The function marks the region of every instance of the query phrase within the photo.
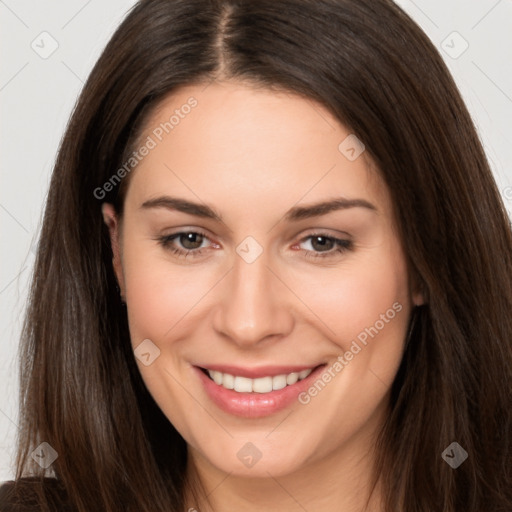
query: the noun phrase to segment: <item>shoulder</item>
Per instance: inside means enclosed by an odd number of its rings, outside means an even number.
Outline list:
[[[62,485],[57,479],[52,478],[25,477],[15,481],[0,482],[0,512],[37,512],[43,510],[41,506],[41,500],[45,498],[52,509],[60,511],[73,511],[67,502],[67,495]]]

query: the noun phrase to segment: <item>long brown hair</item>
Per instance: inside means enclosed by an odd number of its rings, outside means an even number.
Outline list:
[[[391,0],[146,0],[136,4],[111,39],[89,77],[70,120],[59,151],[48,194],[21,346],[21,416],[16,479],[31,474],[57,477],[77,510],[183,511],[187,452],[185,442],[156,405],[141,379],[131,347],[126,314],[116,287],[109,236],[101,214],[101,201],[113,202],[122,214],[123,194],[130,177],[123,178],[122,186],[103,187],[130,156],[148,113],[167,95],[182,85],[232,77],[265,88],[281,88],[320,102],[361,139],[390,190],[411,275],[420,281],[427,303],[418,310],[414,328],[392,387],[389,415],[380,436],[374,478],[382,476],[386,511],[508,512],[512,511],[512,239],[509,221],[470,116],[440,55],[417,25]],[[42,442],[48,442],[59,455],[47,472],[32,462],[30,452]],[[454,441],[468,453],[468,458],[455,470],[440,455]]]

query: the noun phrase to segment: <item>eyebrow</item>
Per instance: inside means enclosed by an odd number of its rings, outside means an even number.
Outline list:
[[[292,208],[285,214],[284,219],[289,222],[292,222],[323,215],[335,211],[358,207],[364,208],[372,211],[377,212],[377,208],[371,203],[363,199],[354,199],[338,198],[331,200],[325,201],[305,206],[297,206]],[[173,210],[203,218],[212,219],[223,223],[222,216],[208,205],[193,202],[180,198],[168,196],[161,196],[156,198],[145,201],[140,208],[144,209],[161,208],[165,208]]]

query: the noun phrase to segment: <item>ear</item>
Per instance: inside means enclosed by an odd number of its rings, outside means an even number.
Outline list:
[[[102,211],[103,219],[109,230],[111,245],[113,256],[113,267],[121,292],[121,298],[125,301],[125,291],[124,278],[122,268],[121,255],[120,246],[121,248],[120,233],[120,223],[116,212],[112,204],[108,203],[102,203]]]
[[[425,296],[423,289],[423,285],[419,284],[418,279],[414,279],[412,286],[412,290],[411,294],[412,300],[414,306],[420,306],[426,303]]]
[[[412,294],[413,305],[418,306],[425,304],[425,301],[424,296],[422,292],[417,291]]]
[[[409,294],[411,298],[413,307],[424,305],[427,302],[426,297],[424,282],[421,278],[416,270],[412,268],[412,264],[408,269],[407,273],[409,285]]]

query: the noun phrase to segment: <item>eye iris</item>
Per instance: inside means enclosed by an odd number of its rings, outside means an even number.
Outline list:
[[[312,247],[316,250],[325,251],[331,249],[333,244],[333,240],[323,236],[314,236],[311,241]],[[316,243],[318,243],[319,247],[315,246]]]
[[[183,235],[180,235],[180,242],[183,246],[185,248],[190,250],[199,248],[202,244],[203,236],[197,233],[191,233],[187,233]]]

